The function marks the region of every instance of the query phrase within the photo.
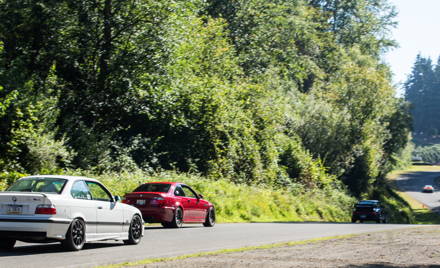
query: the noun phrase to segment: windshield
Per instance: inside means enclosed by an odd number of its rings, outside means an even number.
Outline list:
[[[60,194],[64,186],[67,181],[66,179],[54,178],[47,178],[40,177],[36,178],[31,178],[21,179],[17,181],[5,191],[24,192],[34,192],[53,193]]]
[[[171,185],[170,184],[148,183],[146,184],[141,185],[134,190],[134,192],[158,192],[167,193],[170,188]]]

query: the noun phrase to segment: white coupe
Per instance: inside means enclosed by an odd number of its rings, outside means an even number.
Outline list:
[[[38,175],[19,179],[5,191],[0,193],[0,249],[12,249],[17,240],[28,242],[51,242],[60,241],[67,250],[80,250],[86,242],[101,240],[123,240],[125,244],[138,244],[144,233],[142,214],[137,208],[118,202],[120,198],[111,194],[98,180],[85,177],[49,175]]]

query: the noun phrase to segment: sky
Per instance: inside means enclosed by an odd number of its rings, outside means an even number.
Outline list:
[[[402,84],[406,79],[411,70],[416,58],[419,53],[424,57],[430,57],[435,64],[440,54],[440,0],[389,0],[396,8],[399,14],[396,19],[398,23],[397,27],[392,31],[393,38],[399,43],[399,47],[394,49],[386,54],[384,58],[387,63],[389,63],[394,74],[393,81],[400,89],[398,92],[399,96],[403,93]]]

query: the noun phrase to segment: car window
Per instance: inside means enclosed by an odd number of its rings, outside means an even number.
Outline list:
[[[176,196],[185,196],[185,192],[183,190],[180,185],[177,185],[175,189],[174,194]]]
[[[185,185],[181,185],[181,186],[185,193],[185,196],[195,198],[197,198],[197,194],[189,187]]]
[[[7,191],[30,192],[34,192],[53,193],[60,194],[64,187],[67,181],[66,179],[54,178],[49,178],[39,177],[37,178],[31,178],[21,179],[17,181],[6,190]]]
[[[167,193],[169,190],[171,185],[170,184],[158,183],[147,183],[137,187],[133,192],[158,192]]]
[[[86,181],[86,183],[88,187],[91,194],[93,200],[106,201],[112,201],[112,198],[110,194],[105,188],[98,183],[90,181]]]
[[[91,200],[92,198],[92,197],[86,184],[84,181],[76,181],[73,185],[71,189],[71,193],[72,197],[76,199],[80,199]]]

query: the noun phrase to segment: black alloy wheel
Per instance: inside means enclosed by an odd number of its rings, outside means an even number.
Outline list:
[[[141,241],[142,235],[143,222],[141,218],[138,214],[135,214],[132,219],[130,224],[128,236],[128,240],[124,240],[124,243],[128,245],[135,245],[139,243]]]
[[[215,224],[216,217],[215,215],[215,211],[214,207],[210,207],[207,212],[206,218],[204,223],[202,224],[206,227],[213,227]]]
[[[174,215],[173,220],[170,224],[170,227],[174,228],[178,228],[182,227],[183,223],[183,212],[181,208],[179,207],[175,209],[175,211]]]
[[[8,251],[13,249],[15,245],[16,241],[15,239],[7,238],[0,237],[0,249]]]
[[[79,219],[74,219],[71,224],[68,230],[66,235],[66,239],[62,242],[63,246],[68,250],[73,251],[78,251],[82,249],[85,243],[85,224],[83,220]]]

